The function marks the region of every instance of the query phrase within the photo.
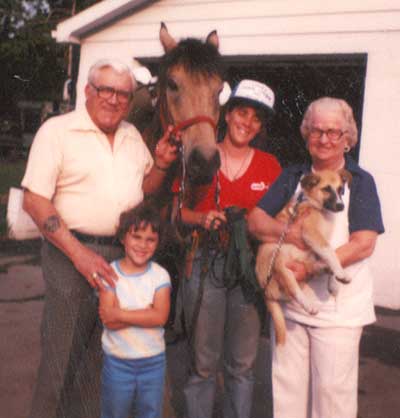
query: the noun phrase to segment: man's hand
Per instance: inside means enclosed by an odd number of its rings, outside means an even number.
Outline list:
[[[92,288],[98,288],[101,284],[101,277],[111,286],[114,287],[114,280],[117,280],[117,276],[112,268],[102,257],[79,242],[70,232],[50,200],[25,189],[24,196],[24,208],[34,220],[46,238],[69,258],[75,267],[86,279]]]
[[[118,279],[116,273],[105,259],[87,247],[82,245],[79,251],[76,251],[72,259],[74,266],[86,279],[91,287],[100,289],[104,288],[102,281],[103,278],[111,287],[115,287],[114,281]]]
[[[174,139],[177,141],[172,142],[170,136],[174,126],[168,126],[168,127],[164,134],[160,139],[156,145],[154,158],[156,166],[163,170],[167,170],[172,163],[176,160],[178,153],[178,147],[180,143],[181,139],[181,134],[178,133]]]

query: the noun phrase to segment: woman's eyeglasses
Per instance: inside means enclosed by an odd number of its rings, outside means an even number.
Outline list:
[[[126,104],[131,100],[132,96],[132,92],[123,90],[117,90],[112,87],[104,86],[97,86],[92,83],[90,83],[92,87],[96,90],[98,97],[108,100],[109,99],[116,95],[117,101],[121,104]]]
[[[333,129],[323,130],[316,128],[311,128],[309,132],[309,138],[318,140],[325,134],[330,141],[335,142],[339,142],[343,135],[346,131],[343,131],[339,129]]]

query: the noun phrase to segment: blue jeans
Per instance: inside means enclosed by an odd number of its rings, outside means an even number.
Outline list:
[[[121,359],[108,355],[104,353],[101,388],[101,418],[128,418],[133,415],[136,418],[157,418],[161,417],[163,394],[165,371],[165,352],[149,358],[133,359]]]
[[[246,302],[240,284],[230,289],[224,286],[222,277],[225,258],[221,256],[212,263],[211,272],[205,277],[204,292],[195,331],[194,344],[194,357],[195,369],[190,375],[184,389],[188,418],[212,418],[217,382],[217,373],[220,359],[223,358],[224,377],[223,418],[249,418],[251,411],[254,381],[253,368],[256,358],[260,332],[260,320],[256,307],[252,304]],[[183,283],[183,294],[185,318],[190,324],[193,313],[193,308],[198,295],[200,278],[201,260],[199,253],[193,264],[192,276]]]

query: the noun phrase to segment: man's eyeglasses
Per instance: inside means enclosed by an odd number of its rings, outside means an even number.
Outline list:
[[[126,104],[131,100],[132,96],[132,92],[123,90],[117,90],[112,87],[104,86],[97,86],[92,83],[90,83],[92,87],[96,90],[97,94],[100,98],[108,100],[109,99],[116,95],[117,101],[121,104]]]
[[[325,134],[330,141],[335,142],[339,142],[343,135],[346,131],[343,131],[339,129],[333,129],[323,130],[316,128],[311,128],[309,132],[309,138],[318,140]]]

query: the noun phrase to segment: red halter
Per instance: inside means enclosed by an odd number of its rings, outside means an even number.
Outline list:
[[[175,125],[171,133],[171,138],[174,138],[178,132],[182,131],[193,125],[203,122],[210,124],[216,133],[217,128],[216,124],[212,118],[208,116],[204,115],[199,115],[194,117],[187,119]],[[166,120],[163,112],[161,110],[160,115],[161,122],[164,132],[167,128],[168,124]]]
[[[213,128],[215,133],[217,129],[215,122],[211,117],[204,115],[200,115],[188,119],[181,122],[174,126],[174,127],[171,133],[171,136],[175,136],[178,132],[182,131],[195,124],[203,122],[209,123]]]

